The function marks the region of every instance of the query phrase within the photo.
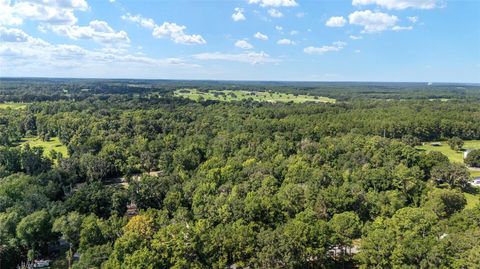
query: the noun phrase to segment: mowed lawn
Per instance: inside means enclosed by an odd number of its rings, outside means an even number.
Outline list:
[[[202,100],[214,100],[230,102],[250,99],[259,102],[269,102],[273,103],[280,102],[286,102],[303,103],[307,102],[330,103],[335,103],[336,100],[331,98],[318,96],[302,95],[298,95],[274,92],[245,91],[243,90],[224,90],[220,91],[216,90],[210,90],[207,92],[198,91],[197,89],[181,89],[174,92],[174,96],[191,99],[197,101]]]
[[[455,151],[451,149],[447,142],[448,141],[441,141],[439,142],[426,142],[425,145],[419,146],[417,146],[417,149],[424,150],[428,152],[431,151],[437,151],[442,153],[448,157],[452,162],[464,163],[463,154],[465,153],[462,151]],[[480,140],[468,140],[470,141],[465,141],[465,143],[463,147],[463,149],[480,149]],[[433,143],[441,143],[441,146],[434,146],[430,145]],[[480,172],[476,171],[475,174],[479,174],[480,176]]]
[[[465,209],[469,209],[474,208],[480,203],[480,192],[479,188],[476,188],[475,192],[471,193],[468,193],[464,192],[465,197],[467,201],[467,203],[465,207]]]
[[[52,138],[48,141],[44,141],[37,137],[26,137],[22,139],[20,146],[21,145],[29,144],[30,147],[42,147],[44,150],[44,156],[49,157],[50,151],[53,150],[62,154],[64,158],[68,156],[68,154],[67,147],[60,142],[57,136]]]
[[[446,141],[440,141],[441,146],[432,146],[431,143],[439,143],[437,142],[429,142],[422,146],[416,147],[421,150],[430,151],[437,151],[442,153],[448,157],[450,161],[460,163],[464,163],[463,155],[463,151],[456,151],[452,150]],[[476,188],[471,192],[464,192],[465,197],[467,201],[466,209],[473,208],[480,203],[480,189]],[[480,149],[480,140],[471,140],[464,143],[463,149]],[[470,173],[472,177],[480,176],[480,171],[476,171],[470,170]]]
[[[28,104],[29,103],[0,103],[0,109],[25,109]]]

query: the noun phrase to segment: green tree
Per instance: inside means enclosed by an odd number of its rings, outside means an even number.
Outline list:
[[[329,226],[332,231],[332,243],[339,247],[341,247],[343,255],[348,254],[347,249],[353,247],[353,240],[360,237],[361,227],[362,229],[362,224],[357,214],[351,212],[346,212],[335,214],[329,222]]]
[[[470,175],[469,171],[464,165],[457,163],[449,163],[438,166],[434,167],[431,172],[431,177],[434,182],[438,185],[440,185],[444,183],[448,184],[450,188],[456,188],[467,189],[469,185]]]
[[[478,150],[474,150],[470,151],[465,159],[465,162],[468,166],[473,167],[480,167],[480,150],[476,149]]]
[[[51,239],[52,233],[51,234],[52,226],[49,215],[46,210],[40,210],[42,211],[37,211],[23,218],[17,226],[16,231],[17,236],[22,242],[25,245],[34,253],[36,252],[37,248],[41,248],[45,246],[47,242]]]
[[[78,247],[80,243],[80,231],[83,219],[83,217],[77,212],[70,212],[68,215],[59,217],[54,221],[52,229],[53,232],[60,233],[65,240],[69,243],[70,247],[67,257],[69,269],[72,265],[73,254]]]
[[[424,202],[424,207],[428,208],[435,212],[439,218],[444,218],[448,217],[457,212],[463,209],[467,202],[465,197],[463,193],[457,190],[443,189],[439,189],[435,188],[429,192]]]
[[[461,138],[457,137],[453,137],[449,139],[448,140],[447,142],[451,149],[457,151],[461,150],[464,144],[464,142]]]

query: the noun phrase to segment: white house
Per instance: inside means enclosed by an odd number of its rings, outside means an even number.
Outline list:
[[[471,183],[472,186],[476,187],[480,187],[480,177],[476,177]]]

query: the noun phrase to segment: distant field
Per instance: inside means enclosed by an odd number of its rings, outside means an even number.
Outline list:
[[[197,101],[202,100],[209,100],[228,101],[226,102],[251,99],[255,101],[276,103],[277,102],[290,102],[299,103],[310,102],[335,103],[335,99],[319,96],[299,95],[271,92],[258,92],[254,91],[232,90],[227,90],[217,91],[211,90],[207,92],[202,92],[195,89],[181,89],[174,92],[175,96],[191,99]]]
[[[455,151],[451,149],[450,148],[446,141],[441,141],[439,142],[430,142],[424,143],[426,144],[422,146],[418,146],[417,149],[424,150],[428,152],[431,151],[437,151],[442,153],[447,156],[450,160],[450,161],[460,163],[464,163],[463,156],[463,151]],[[465,141],[465,143],[463,147],[465,149],[480,149],[480,140],[468,140],[470,141]],[[480,176],[480,171],[471,171],[472,176]],[[430,145],[433,143],[441,143],[441,146],[434,146]]]
[[[25,109],[28,104],[29,103],[0,103],[0,109]]]
[[[69,156],[68,155],[67,147],[61,143],[57,137],[52,138],[48,141],[42,141],[40,138],[36,137],[26,137],[21,140],[21,145],[29,144],[30,147],[42,147],[44,150],[44,155],[48,157],[51,150],[53,150],[60,153],[65,157]]]

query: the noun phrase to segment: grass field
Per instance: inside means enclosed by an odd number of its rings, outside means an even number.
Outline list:
[[[0,103],[0,109],[25,109],[28,104],[29,103]]]
[[[480,171],[471,171],[471,175],[474,177],[480,177]]]
[[[464,193],[465,197],[467,201],[467,205],[464,207],[467,209],[473,208],[480,204],[480,191],[478,188],[472,193]]]
[[[61,143],[57,137],[52,138],[48,141],[42,141],[40,138],[36,137],[26,137],[21,140],[21,145],[29,144],[30,147],[42,147],[44,150],[44,156],[50,157],[49,156],[49,154],[51,150],[53,150],[60,153],[65,157],[69,156],[68,155],[67,147]]]
[[[197,101],[202,100],[209,100],[228,101],[226,102],[251,99],[255,101],[276,103],[277,102],[287,102],[302,103],[307,102],[330,103],[335,103],[335,99],[325,97],[304,95],[296,95],[283,93],[271,92],[255,92],[239,90],[231,90],[215,91],[211,90],[207,92],[201,92],[194,89],[181,89],[174,92],[175,96],[191,99]]]
[[[429,142],[425,143],[425,145],[416,147],[419,148],[417,149],[428,151],[426,152],[433,151],[437,151],[442,153],[448,157],[452,162],[456,162],[463,163],[463,151],[455,151],[451,149],[450,148],[446,141],[440,141],[441,145],[442,146],[432,146],[431,144],[435,142]],[[465,141],[465,143],[463,147],[465,149],[480,149],[480,140],[471,140],[469,141]]]
[[[463,151],[455,151],[450,148],[446,141],[440,141],[441,146],[432,146],[431,144],[436,142],[426,142],[425,145],[417,146],[417,149],[427,151],[427,152],[432,151],[436,151],[440,152],[448,157],[450,161],[460,163],[464,163],[463,155]],[[465,149],[480,149],[480,140],[470,140],[468,141],[464,141],[465,143],[463,147]],[[470,171],[472,177],[480,176],[480,171],[474,171]]]

